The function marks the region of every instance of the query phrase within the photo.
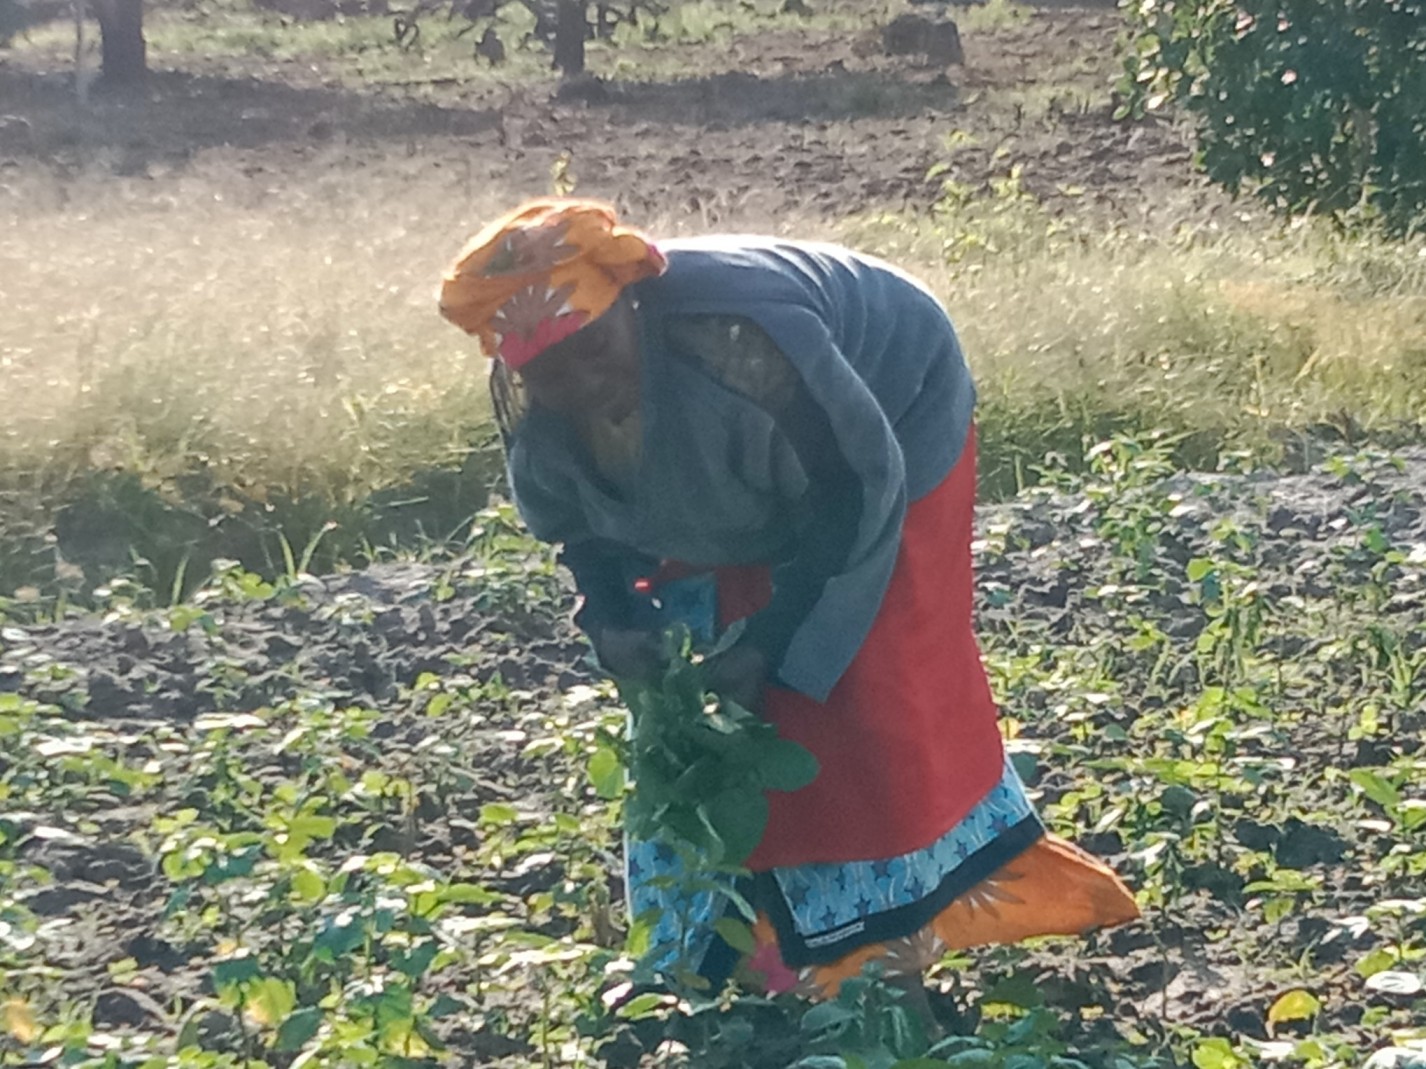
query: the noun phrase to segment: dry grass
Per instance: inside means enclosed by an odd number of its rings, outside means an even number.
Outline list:
[[[851,239],[928,272],[957,322],[978,374],[991,483],[1001,490],[1052,446],[1078,454],[1084,437],[1156,427],[1188,436],[1183,460],[1214,464],[1223,451],[1237,449],[1271,461],[1301,450],[1304,433],[1392,439],[1417,427],[1426,416],[1426,246],[1393,244],[1337,234],[1315,226],[1246,225],[1229,233],[1207,225],[1157,237],[1083,222],[1051,220],[1009,188],[999,200],[962,205],[935,220],[869,219],[850,227]]]
[[[0,323],[0,455],[0,507],[40,523],[84,481],[120,472],[176,507],[205,514],[261,511],[268,500],[301,501],[301,513],[272,512],[270,525],[301,545],[332,511],[360,528],[364,500],[433,468],[455,469],[487,428],[484,365],[472,344],[435,314],[434,284],[466,233],[519,196],[515,190],[466,190],[459,176],[419,156],[373,160],[358,168],[316,158],[301,174],[248,173],[218,152],[177,174],[145,179],[17,177],[0,186],[0,270],[7,313]],[[1190,232],[1159,238],[1048,219],[1009,182],[992,200],[967,202],[931,220],[889,216],[832,224],[779,220],[781,232],[847,241],[888,257],[930,280],[956,318],[979,377],[987,488],[1004,493],[1052,448],[1075,456],[1096,435],[1161,427],[1190,435],[1184,459],[1210,463],[1228,447],[1272,456],[1296,432],[1329,425],[1351,433],[1382,433],[1419,422],[1426,408],[1426,265],[1421,248],[1342,238],[1312,228]],[[646,220],[658,233],[697,231],[697,219]],[[767,230],[770,220],[739,219],[725,229]]]
[[[468,203],[456,184],[430,175],[417,182],[394,166],[384,174],[322,168],[275,183],[270,175],[249,176],[218,158],[196,172],[162,182],[82,179],[60,186],[39,179],[6,187],[0,224],[0,263],[8,314],[0,320],[0,393],[25,402],[0,409],[0,467],[10,472],[125,467],[162,480],[201,466],[222,482],[257,493],[305,487],[341,500],[457,456],[486,419],[482,361],[464,337],[435,314],[434,285],[465,230],[490,208]]]

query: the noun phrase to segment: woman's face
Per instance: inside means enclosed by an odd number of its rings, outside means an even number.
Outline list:
[[[623,297],[606,312],[564,340],[542,352],[519,370],[519,374],[531,399],[543,407],[563,415],[596,416],[620,421],[628,416],[639,406],[640,360],[638,322],[634,303]]]

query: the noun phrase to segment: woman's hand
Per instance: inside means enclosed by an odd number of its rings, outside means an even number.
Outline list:
[[[709,661],[709,688],[722,697],[727,698],[752,712],[760,713],[763,705],[763,693],[767,682],[768,664],[766,656],[757,648],[745,642],[741,642]]]
[[[643,682],[653,679],[665,668],[666,662],[663,640],[659,634],[647,630],[603,627],[590,636],[600,663],[613,677]]]

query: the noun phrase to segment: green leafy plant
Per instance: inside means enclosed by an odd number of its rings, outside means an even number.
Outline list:
[[[1426,130],[1426,3],[1413,0],[1130,0],[1125,4],[1131,27],[1122,86],[1126,99],[1121,115],[1179,102],[1199,118],[1200,161],[1210,177],[1234,192],[1248,188],[1279,211],[1365,217],[1399,234],[1419,228],[1426,209],[1426,159],[1419,149]]]
[[[703,867],[726,870],[739,868],[760,842],[768,817],[767,790],[792,791],[809,784],[818,772],[815,759],[798,744],[778,738],[775,727],[735,702],[710,694],[703,663],[690,659],[688,636],[674,631],[666,638],[670,655],[662,675],[651,682],[624,682],[619,690],[630,712],[630,733],[622,755],[633,785],[623,809],[629,832],[638,838],[663,840],[700,859]],[[610,760],[598,756],[597,781],[608,794],[619,785],[609,777]]]

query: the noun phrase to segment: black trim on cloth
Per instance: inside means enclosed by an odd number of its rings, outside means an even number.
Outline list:
[[[504,447],[508,450],[517,428],[530,406],[524,389],[518,378],[501,359],[492,359],[488,380],[494,416]]]
[[[917,901],[840,925],[830,931],[803,936],[796,931],[790,910],[772,872],[755,873],[755,904],[767,913],[776,934],[782,961],[790,968],[827,965],[867,945],[909,937],[927,925],[952,902],[1026,850],[1046,833],[1037,815],[1031,814],[971,855],[946,876],[930,894]]]
[[[715,929],[712,934],[709,945],[697,969],[698,975],[710,983],[710,994],[719,993],[731,978],[743,955],[724,939]],[[745,898],[749,898],[753,892],[755,877],[742,877],[735,883],[735,890]],[[731,900],[725,901],[723,909],[715,920],[731,915],[737,920],[745,922],[745,918],[735,912]]]

